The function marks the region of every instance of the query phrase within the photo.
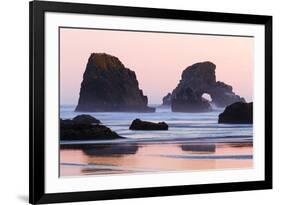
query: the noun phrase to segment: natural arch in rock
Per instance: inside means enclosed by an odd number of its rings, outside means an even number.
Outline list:
[[[209,102],[212,102],[212,98],[210,94],[206,93],[203,93],[201,97]]]
[[[206,62],[197,63],[186,68],[182,73],[181,79],[179,83],[172,93],[171,100],[171,107],[173,112],[203,112],[211,110],[211,106],[210,102],[201,96],[205,93],[209,94],[211,98],[213,103],[218,107],[225,107],[235,102],[239,102],[240,101],[245,102],[244,98],[242,98],[234,93],[232,87],[224,83],[225,82],[216,81],[216,77],[215,73],[216,65],[208,61]]]

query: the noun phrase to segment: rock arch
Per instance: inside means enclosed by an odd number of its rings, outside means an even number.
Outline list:
[[[204,99],[202,100],[207,100],[208,102],[212,102],[212,98],[210,94],[208,93],[203,93],[201,97]]]
[[[211,62],[207,61],[205,62],[197,63],[190,66],[185,69],[182,73],[181,79],[179,83],[172,93],[171,100],[171,107],[173,112],[203,112],[211,110],[211,102],[210,102],[201,97],[205,93],[209,94],[212,99],[212,103],[213,103],[218,107],[225,107],[230,104],[241,101],[245,102],[244,98],[242,98],[238,95],[233,92],[232,86],[226,84],[220,81],[216,81],[216,77],[215,73],[216,65]]]

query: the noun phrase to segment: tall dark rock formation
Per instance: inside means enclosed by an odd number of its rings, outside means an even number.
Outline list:
[[[171,100],[172,96],[171,93],[168,93],[167,95],[162,98],[162,105],[166,106],[170,106],[171,104]]]
[[[239,102],[240,101],[245,102],[244,98],[242,98],[234,93],[231,86],[219,81],[216,81],[216,77],[215,73],[216,65],[211,62],[203,62],[194,64],[186,68],[182,73],[181,79],[179,83],[172,93],[171,102],[171,107],[173,112],[202,112],[211,110],[211,103],[213,103],[219,107],[224,107],[235,102]],[[211,102],[201,96],[206,93],[210,95],[212,99]]]
[[[146,95],[145,97],[139,87],[135,72],[125,67],[118,58],[104,53],[92,53],[89,58],[83,77],[80,90],[80,95],[76,111],[87,112],[115,112],[119,111],[134,112],[153,112],[156,110],[147,106],[148,100]]]

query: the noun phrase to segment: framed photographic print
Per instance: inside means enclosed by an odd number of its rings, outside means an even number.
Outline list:
[[[272,188],[272,16],[206,12],[164,9],[33,1],[30,5],[30,204],[64,202],[189,194],[265,189]]]

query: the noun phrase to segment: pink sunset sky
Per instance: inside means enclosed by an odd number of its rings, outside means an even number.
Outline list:
[[[253,55],[254,39],[249,37],[216,36],[208,35],[180,34],[141,32],[83,29],[60,28],[60,94],[61,104],[77,104],[79,96],[80,86],[88,59],[91,53],[106,53],[118,57],[123,64],[128,68],[135,71],[139,84],[139,86],[148,97],[149,104],[161,104],[163,96],[172,91],[177,85],[181,77],[182,71],[188,66],[198,62],[206,61],[210,61],[216,64],[216,76],[218,81],[222,81],[232,86],[235,93],[243,97],[248,101],[252,101],[253,89],[253,75],[254,57]]]

